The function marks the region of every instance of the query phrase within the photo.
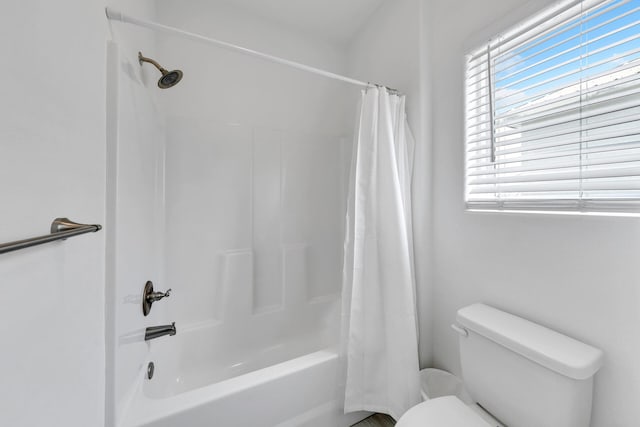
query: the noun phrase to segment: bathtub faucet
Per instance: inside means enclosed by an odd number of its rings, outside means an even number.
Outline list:
[[[170,325],[166,325],[150,327],[147,327],[145,331],[145,341],[150,340],[161,337],[167,335],[171,336],[176,335],[176,331],[175,322]]]

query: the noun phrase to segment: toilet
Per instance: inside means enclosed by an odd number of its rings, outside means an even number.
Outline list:
[[[419,404],[409,410],[398,420],[397,427],[589,427],[591,415],[593,378],[603,364],[603,351],[537,324],[486,305],[478,303],[459,310],[453,328],[459,335],[460,357],[463,382],[474,403],[469,406],[455,396],[438,397]]]

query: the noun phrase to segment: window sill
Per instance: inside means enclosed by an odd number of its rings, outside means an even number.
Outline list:
[[[592,217],[612,217],[635,218],[640,218],[640,212],[616,212],[594,211],[579,211],[557,210],[547,210],[503,209],[505,210],[497,209],[488,209],[466,208],[464,212],[471,213],[501,214],[518,215],[546,215],[569,216]]]

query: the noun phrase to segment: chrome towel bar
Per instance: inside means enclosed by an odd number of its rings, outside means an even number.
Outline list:
[[[32,238],[0,244],[0,254],[10,252],[59,240],[91,232],[96,232],[102,229],[101,225],[95,224],[91,225],[87,224],[80,224],[72,221],[67,218],[57,218],[51,223],[50,234]]]

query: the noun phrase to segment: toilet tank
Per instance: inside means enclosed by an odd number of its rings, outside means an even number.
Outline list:
[[[593,376],[602,365],[603,355],[601,350],[524,319],[482,304],[475,304],[458,310],[457,323],[462,327],[454,327],[460,334],[460,352],[463,381],[473,399],[498,420],[510,427],[588,427],[590,423],[592,400]]]

